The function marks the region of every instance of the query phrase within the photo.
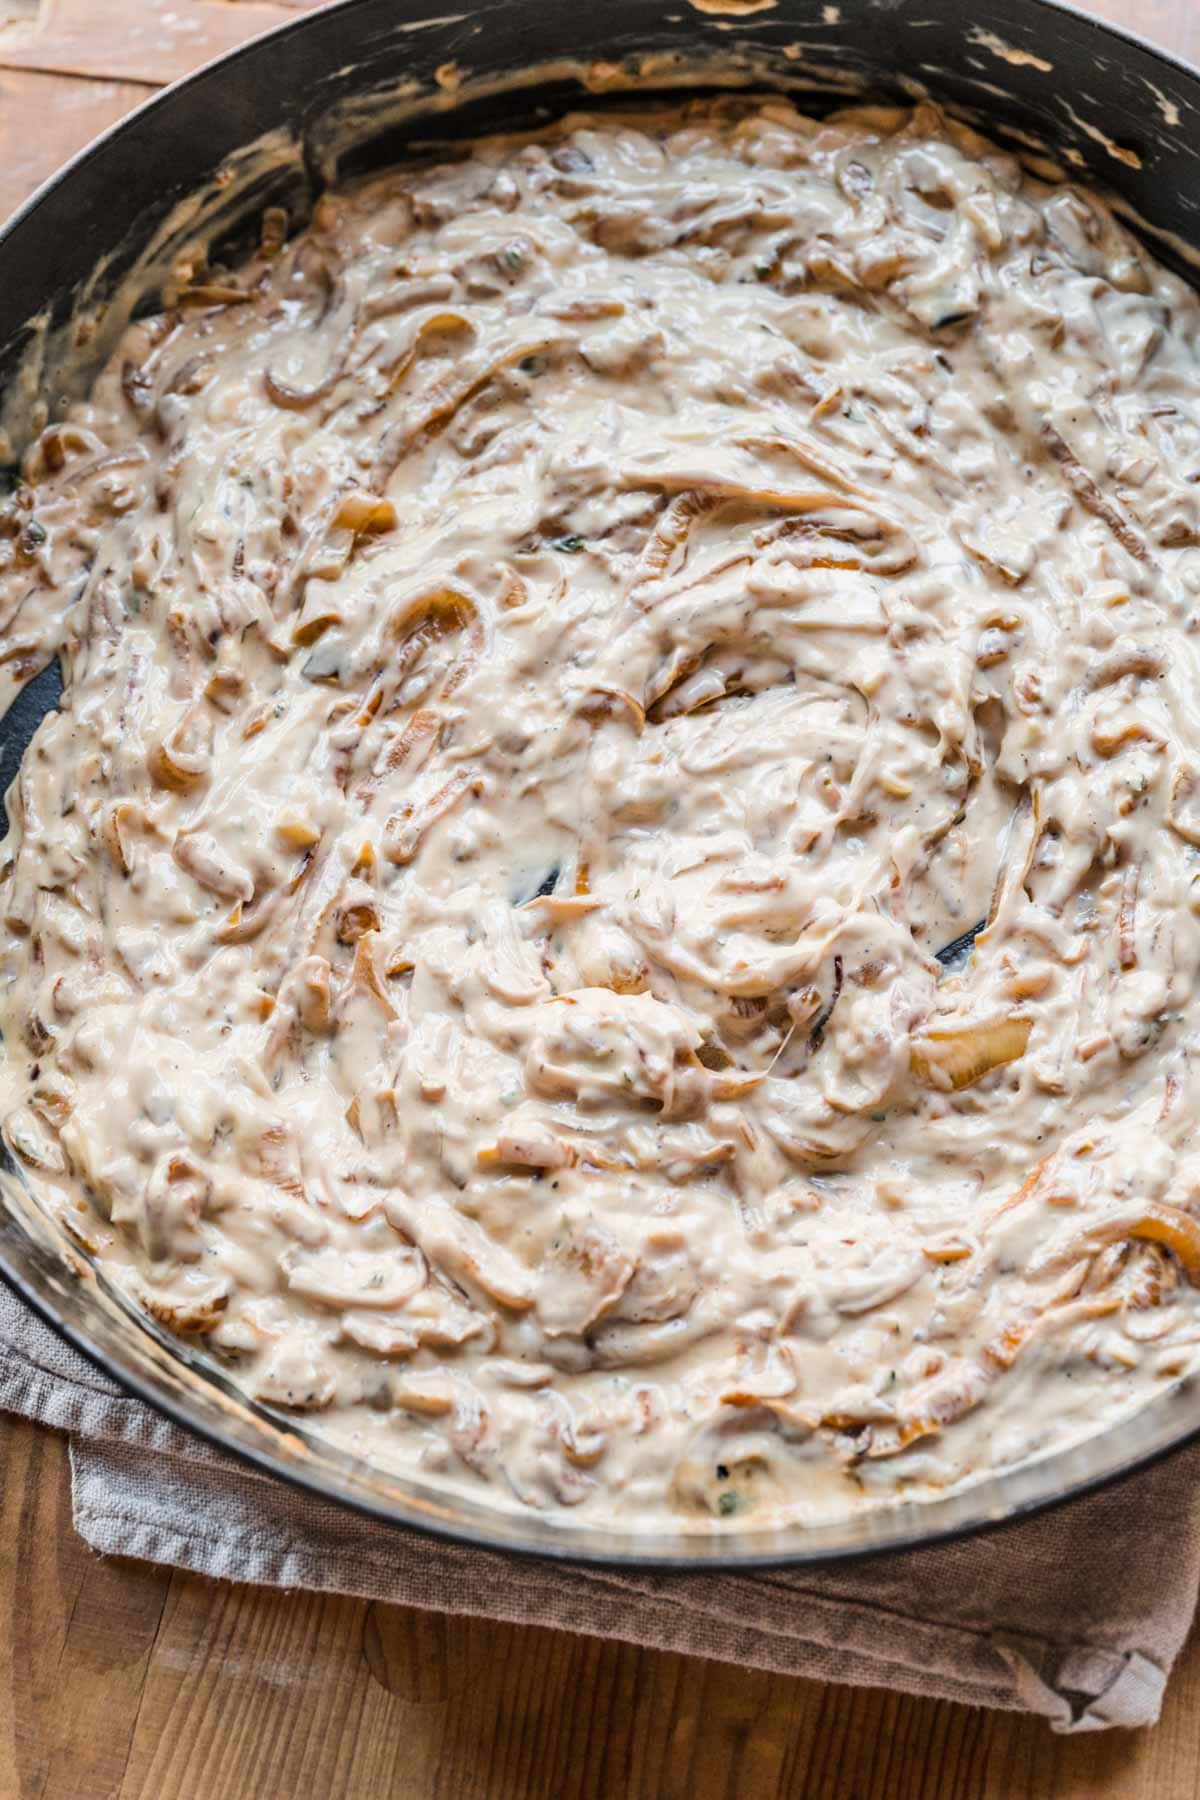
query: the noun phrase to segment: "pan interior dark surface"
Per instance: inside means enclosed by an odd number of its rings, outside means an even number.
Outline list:
[[[299,223],[322,187],[390,162],[422,142],[541,122],[572,107],[630,103],[631,93],[706,84],[785,87],[809,111],[866,97],[908,102],[929,94],[1016,147],[1052,146],[1071,172],[1109,187],[1155,228],[1157,253],[1178,268],[1189,244],[1200,246],[1200,101],[1196,74],[1166,56],[1047,0],[992,0],[983,23],[957,0],[767,0],[760,10],[743,12],[747,0],[684,0],[665,8],[648,0],[612,0],[592,10],[544,5],[544,0],[478,0],[465,13],[434,10],[438,0],[345,0],[275,31],[159,96],[83,154],[12,222],[3,238],[5,280],[0,291],[0,380],[10,380],[31,344],[30,322],[49,309],[52,325],[68,324],[81,294],[101,328],[90,353],[80,356],[69,331],[54,344],[38,385],[52,407],[106,347],[104,306],[173,207],[264,134],[279,134],[280,154],[243,171],[208,219],[214,243],[234,251],[265,203],[284,204]]]
[[[1078,177],[1107,188],[1146,222],[1155,254],[1194,280],[1189,246],[1200,246],[1200,74],[1048,0],[993,0],[983,27],[958,0],[778,0],[753,13],[699,11],[686,0],[670,11],[651,0],[612,0],[592,11],[546,6],[544,0],[479,0],[467,13],[429,16],[419,0],[347,0],[330,10],[304,16],[154,99],[46,186],[0,237],[0,371],[15,450],[39,399],[53,416],[107,349],[122,312],[110,302],[131,270],[141,269],[138,303],[152,306],[160,265],[139,263],[144,246],[178,206],[246,146],[274,132],[275,154],[245,161],[206,220],[218,253],[234,254],[266,204],[285,204],[298,225],[323,186],[365,172],[438,140],[543,121],[572,108],[641,103],[651,89],[779,85],[809,112],[864,98],[936,98],[1012,147],[1050,147]],[[134,1315],[32,1202],[11,1164],[0,1173],[0,1271],[58,1331],[142,1397],[260,1467],[385,1519],[482,1544],[557,1556],[642,1564],[753,1566],[905,1549],[1005,1521],[1136,1468],[1200,1431],[1200,1400],[1184,1383],[1111,1433],[921,1505],[875,1510],[836,1526],[643,1539],[504,1511],[371,1469],[233,1389],[213,1363]],[[29,685],[0,727],[0,781],[6,789],[38,722],[62,690],[54,666]],[[445,65],[456,64],[463,104],[449,108]],[[97,331],[81,350],[75,325],[83,315]]]

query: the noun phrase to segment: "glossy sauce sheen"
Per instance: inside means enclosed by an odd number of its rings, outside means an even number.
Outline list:
[[[746,1529],[928,1495],[1113,1424],[1194,1367],[1200,1335],[1200,1159],[1193,1148],[1200,890],[1200,454],[1197,302],[1084,191],[1032,182],[1009,156],[933,113],[849,112],[818,126],[781,103],[570,121],[544,140],[500,139],[322,203],[310,230],[289,242],[268,214],[262,254],[232,274],[185,262],[171,309],[132,328],[86,404],[44,434],[1,521],[0,619],[9,692],[61,646],[68,686],[24,758],[3,869],[4,1135],[38,1193],[155,1318],[206,1341],[246,1389],[376,1462],[547,1513],[565,1508],[624,1529]]]

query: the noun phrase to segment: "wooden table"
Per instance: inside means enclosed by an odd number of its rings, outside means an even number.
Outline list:
[[[1027,1719],[762,1674],[543,1631],[450,1619],[357,1600],[229,1586],[139,1563],[96,1560],[72,1533],[66,1442],[21,1421],[0,1418],[0,1800],[298,1800],[425,1800],[584,1799],[773,1800],[773,1796],[921,1800],[972,1796],[1200,1800],[1200,1635],[1181,1659],[1156,1731],[1063,1739]],[[315,0],[0,0],[0,216],[73,151],[167,80]],[[1200,62],[1200,0],[1082,0],[1101,17],[1125,22]]]

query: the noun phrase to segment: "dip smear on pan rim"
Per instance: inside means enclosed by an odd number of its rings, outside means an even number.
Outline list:
[[[323,201],[302,236],[268,211],[256,257],[230,272],[185,257],[161,313],[131,327],[88,400],[44,431],[0,515],[0,643],[6,697],[60,649],[67,688],[23,758],[3,854],[3,1134],[38,1197],[150,1315],[207,1346],[243,1388],[374,1462],[552,1515],[563,1509],[630,1531],[750,1529],[927,1496],[1108,1428],[1195,1367],[1200,1343],[1200,1007],[1200,309],[1086,190],[1032,181],[1009,156],[928,108],[805,119],[783,103],[738,101],[572,120],[542,138],[499,138]]]

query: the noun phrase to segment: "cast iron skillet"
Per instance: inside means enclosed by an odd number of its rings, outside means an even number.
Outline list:
[[[12,395],[33,343],[27,321],[47,306],[60,330],[39,378],[52,411],[80,376],[69,327],[84,289],[104,348],[103,303],[175,204],[207,182],[229,156],[270,130],[286,133],[296,148],[261,179],[232,183],[221,226],[232,245],[265,203],[284,203],[299,223],[325,178],[346,178],[399,157],[413,141],[535,121],[593,100],[567,65],[604,61],[609,84],[627,74],[667,85],[684,74],[683,63],[717,57],[748,85],[788,84],[808,110],[825,110],[857,86],[876,97],[909,100],[925,90],[1010,143],[1049,143],[1088,180],[1109,187],[1155,229],[1151,247],[1187,276],[1189,246],[1200,247],[1200,73],[1050,0],[992,0],[981,28],[958,0],[758,0],[759,10],[715,13],[673,0],[606,0],[589,8],[538,0],[347,0],[330,10],[304,16],[167,90],[93,145],[44,187],[0,234],[0,381]],[[871,1512],[834,1527],[640,1539],[566,1520],[561,1526],[380,1473],[322,1443],[297,1420],[240,1396],[204,1354],[181,1345],[124,1305],[32,1203],[12,1165],[0,1172],[0,1273],[58,1333],[144,1401],[261,1469],[382,1519],[480,1545],[600,1562],[702,1568],[800,1563],[915,1547],[1008,1521],[1122,1475],[1200,1434],[1200,1395],[1190,1383],[1172,1390],[1114,1432],[927,1504]],[[6,788],[37,721],[58,699],[55,668],[28,686],[0,728],[0,786]],[[436,118],[400,117],[375,103],[404,80],[437,103],[436,70],[454,60],[466,84],[464,104]],[[471,98],[474,76],[511,77],[507,91]],[[548,75],[522,73],[559,61]]]

